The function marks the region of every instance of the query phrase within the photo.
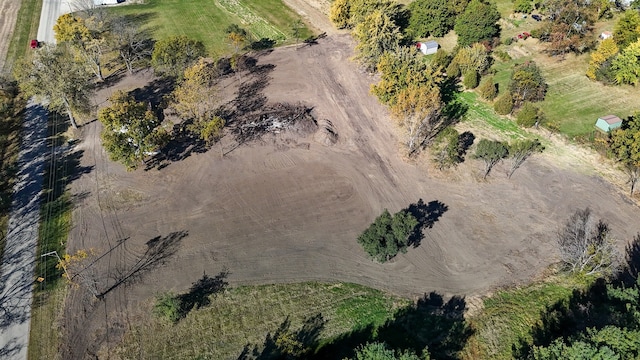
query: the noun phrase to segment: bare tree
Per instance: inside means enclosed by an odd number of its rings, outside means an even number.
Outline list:
[[[598,274],[610,274],[618,267],[619,253],[612,238],[609,233],[609,226],[601,220],[595,221],[590,208],[582,210],[576,210],[574,214],[568,219],[563,228],[559,230],[557,239],[560,250],[562,261],[572,273],[583,273],[587,275]]]
[[[153,47],[152,41],[146,32],[141,30],[139,26],[133,21],[125,17],[117,17],[110,22],[111,27],[110,32],[111,35],[110,40],[112,48],[117,51],[119,56],[125,65],[129,74],[132,74],[134,66],[138,61],[151,58]]]
[[[633,197],[634,191],[637,184],[640,179],[640,165],[629,162],[625,164],[624,170],[628,177],[627,183],[630,184],[630,196]]]

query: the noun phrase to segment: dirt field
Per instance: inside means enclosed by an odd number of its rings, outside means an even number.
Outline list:
[[[336,145],[326,145],[317,134],[304,138],[286,136],[239,147],[222,159],[217,148],[185,158],[158,170],[126,172],[122,166],[109,161],[99,143],[99,122],[86,124],[77,150],[82,152],[82,176],[71,185],[77,200],[68,250],[93,248],[96,255],[84,275],[100,292],[113,287],[101,301],[93,300],[84,286],[74,290],[68,301],[64,325],[71,340],[64,358],[78,358],[95,353],[105,339],[116,339],[130,320],[130,311],[163,290],[183,291],[205,272],[212,275],[228,267],[231,284],[290,282],[306,280],[338,280],[358,283],[406,295],[416,295],[433,290],[443,294],[484,294],[497,287],[529,281],[557,259],[553,233],[574,209],[590,206],[598,217],[608,220],[617,239],[628,240],[639,230],[637,221],[640,211],[603,180],[530,160],[508,181],[499,166],[487,182],[477,180],[482,164],[469,160],[458,169],[454,180],[432,173],[424,166],[409,164],[399,157],[396,136],[384,108],[368,92],[373,78],[361,73],[351,61],[353,44],[347,35],[331,35],[314,47],[277,49],[259,59],[259,65],[274,64],[264,93],[270,102],[301,102],[312,107],[317,120],[330,120],[339,137]],[[426,232],[420,246],[384,265],[369,261],[355,239],[384,208],[396,211],[420,200],[441,202],[447,209]],[[153,246],[166,243],[166,257],[139,269]],[[136,78],[125,78],[118,86],[127,90],[151,78],[143,73]],[[231,91],[238,83],[252,81],[249,75],[234,79],[226,91]]]
[[[4,67],[4,66],[11,37],[14,29],[17,16],[21,3],[21,1],[11,0],[0,0],[0,73]]]

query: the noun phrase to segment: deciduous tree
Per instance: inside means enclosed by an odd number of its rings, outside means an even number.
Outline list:
[[[504,158],[508,155],[508,149],[502,142],[489,140],[485,139],[481,139],[478,144],[476,150],[474,157],[483,161],[485,165],[483,179],[487,179],[486,178],[494,166]]]
[[[595,43],[593,33],[593,25],[597,17],[596,11],[591,5],[589,0],[547,0],[544,4],[544,10],[549,21],[545,21],[539,31],[540,34],[539,39],[548,43],[547,50],[551,55],[563,55],[569,52],[582,53],[591,48]]]
[[[620,19],[615,23],[613,34],[613,39],[619,48],[623,49],[632,43],[637,41],[640,36],[640,13],[636,10],[627,10]]]
[[[200,58],[198,62],[188,68],[184,72],[183,79],[172,93],[172,106],[183,121],[207,121],[214,117],[214,111],[219,101],[218,90],[216,84],[218,74],[215,62]]]
[[[498,93],[498,88],[497,84],[494,79],[492,75],[484,79],[481,83],[477,90],[480,95],[483,99],[491,101],[495,99]]]
[[[396,102],[398,93],[412,84],[420,85],[419,84],[431,81],[431,77],[438,76],[439,73],[431,71],[425,62],[418,58],[416,49],[412,47],[399,47],[392,51],[388,51],[383,54],[377,65],[377,69],[381,76],[380,81],[371,88],[372,93],[376,95],[381,102],[393,106]]]
[[[635,41],[637,42],[632,43],[624,49],[614,59],[611,66],[617,84],[629,84],[636,85],[640,84],[640,40]]]
[[[118,91],[109,98],[111,105],[100,110],[98,114],[98,120],[103,124],[104,128],[101,135],[104,147],[112,160],[121,162],[129,169],[134,169],[142,163],[145,157],[156,151],[168,142],[168,133],[161,127],[161,123],[152,110],[143,102],[138,102],[130,95],[122,91]]]
[[[615,57],[618,52],[618,47],[613,39],[609,38],[610,39],[605,39],[601,42],[596,50],[591,53],[590,59],[589,66],[586,73],[587,77],[593,80],[601,80],[603,79],[598,79],[598,75],[601,69],[605,64],[609,60]]]
[[[509,179],[517,169],[532,155],[537,152],[541,152],[544,150],[544,146],[540,143],[538,139],[533,140],[517,140],[510,144],[508,148],[508,155],[510,159],[510,165],[509,169],[507,173]]]
[[[416,0],[408,5],[411,14],[408,28],[415,37],[424,37],[431,36],[440,37],[446,35],[449,31],[453,29],[456,15],[449,1],[445,0]]]
[[[498,36],[501,28],[496,24],[500,18],[500,14],[497,9],[496,4],[492,2],[488,3],[481,0],[472,0],[466,7],[464,12],[456,18],[454,29],[458,37],[458,44],[464,46],[468,46],[476,42],[481,42],[485,40],[490,40],[494,37]]]
[[[334,0],[331,5],[330,9],[330,13],[329,17],[332,22],[338,29],[342,29],[347,28],[351,26],[350,17],[350,0]]]
[[[596,274],[609,274],[616,270],[619,255],[614,242],[609,233],[609,228],[607,224],[601,220],[596,222],[590,209],[587,208],[583,210],[576,210],[575,212],[558,232],[557,242],[559,246],[562,261],[570,272],[577,273],[582,273],[587,275]]]
[[[66,112],[73,127],[77,128],[74,112],[87,113],[91,110],[91,98],[93,94],[93,85],[90,80],[92,76],[83,64],[78,63],[63,47],[46,46],[36,51],[31,61],[21,62],[14,69],[14,74],[22,91],[27,95],[39,97],[46,101],[47,106],[51,111]]]
[[[199,41],[190,39],[185,36],[173,36],[157,41],[152,52],[151,64],[157,72],[165,75],[177,77],[181,76],[184,70],[205,55],[205,49],[203,43]]]
[[[629,183],[631,187],[631,196],[633,196],[633,192],[638,181],[640,169],[640,111],[634,115],[628,118],[623,123],[622,128],[614,130],[611,135],[610,142],[610,148],[613,154],[621,163],[625,169],[629,178]]]
[[[354,357],[348,360],[422,360],[429,360],[429,355],[426,350],[423,353],[423,357],[421,358],[411,351],[406,350],[401,352],[390,349],[385,343],[373,342],[375,343],[368,343],[358,348]]]
[[[380,11],[376,10],[364,19],[364,21],[356,26],[354,32],[354,36],[358,42],[356,46],[356,60],[368,71],[374,71],[380,58],[385,52],[394,50],[399,47],[403,40],[403,36],[398,26],[387,15]]]
[[[69,44],[76,53],[101,82],[103,80],[102,67],[102,60],[103,54],[107,49],[107,42],[105,38],[106,31],[104,27],[104,23],[97,21],[93,18],[83,19],[72,14],[66,14],[59,17],[54,27],[55,36],[58,43],[64,43]]]
[[[412,156],[429,143],[446,125],[446,119],[442,114],[443,104],[438,84],[431,80],[430,83],[420,84],[412,84],[398,93],[397,100],[395,104],[390,108],[403,133],[403,143],[406,147],[408,155]]]
[[[116,50],[119,57],[123,62],[126,67],[129,74],[132,74],[137,62],[150,60],[153,49],[153,44],[150,37],[147,32],[140,29],[139,25],[125,17],[115,17],[110,23],[110,28],[108,40],[112,49]]]
[[[519,107],[526,101],[534,102],[544,100],[548,86],[538,66],[532,61],[528,61],[523,64],[516,66],[512,74],[508,89],[512,97],[515,107]]]

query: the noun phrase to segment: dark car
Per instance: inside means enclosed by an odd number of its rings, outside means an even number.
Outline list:
[[[30,42],[30,47],[31,49],[35,49],[39,47],[39,43],[38,40],[34,39],[33,38]]]
[[[541,21],[542,20],[542,16],[537,14],[535,14],[531,15],[532,18],[537,21]]]

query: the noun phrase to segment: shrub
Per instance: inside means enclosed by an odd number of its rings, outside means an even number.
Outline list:
[[[477,90],[480,95],[483,99],[491,101],[495,99],[498,94],[498,89],[497,85],[494,81],[493,75],[483,80]]]
[[[463,84],[467,89],[473,89],[477,87],[478,85],[479,80],[479,76],[477,72],[473,70],[470,70],[464,73]]]
[[[433,150],[433,161],[440,171],[457,165],[463,161],[463,152],[460,135],[453,127],[447,127],[438,135],[432,148]]]
[[[504,94],[497,99],[494,105],[494,109],[498,114],[502,115],[506,115],[511,113],[513,109],[513,100],[510,94]]]
[[[181,313],[181,302],[178,296],[170,292],[166,292],[168,293],[161,294],[156,297],[156,301],[154,305],[153,310],[154,315],[167,321],[172,323],[176,322],[180,319]]]
[[[450,56],[444,49],[441,48],[437,50],[432,59],[432,64],[436,67],[447,68],[451,61],[451,57]]]
[[[525,102],[521,108],[518,112],[516,117],[516,121],[520,126],[527,127],[538,126],[542,121],[544,117],[540,109],[539,109],[534,105],[530,102]]]
[[[511,56],[505,51],[501,50],[497,50],[493,52],[494,56],[498,58],[499,60],[504,62],[512,60]]]
[[[455,61],[452,61],[448,66],[446,70],[447,77],[452,78],[456,78],[460,76],[460,68],[459,64]]]
[[[533,8],[533,5],[531,0],[515,0],[514,5],[514,10],[515,12],[524,13],[528,14],[532,12]]]
[[[509,37],[507,38],[503,41],[503,45],[504,44],[508,46],[512,44],[513,42],[513,37]]]

